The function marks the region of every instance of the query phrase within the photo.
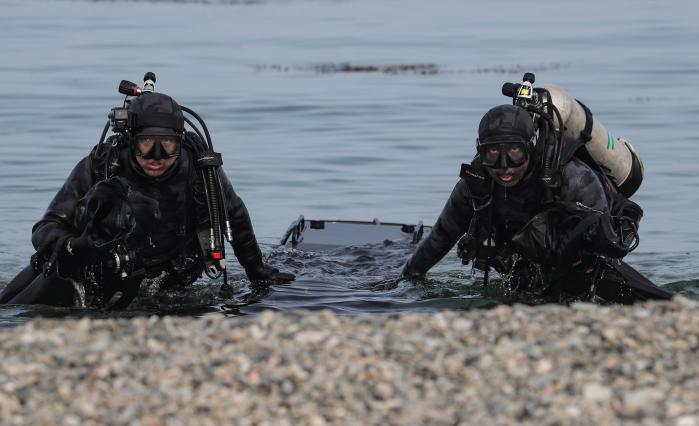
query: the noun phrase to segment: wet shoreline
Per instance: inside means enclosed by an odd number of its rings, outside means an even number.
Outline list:
[[[0,330],[0,345],[4,358],[0,368],[0,410],[4,424],[219,424],[223,422],[239,424],[478,424],[671,424],[687,426],[699,424],[696,408],[699,401],[699,360],[699,302],[679,297],[671,302],[605,307],[588,304],[499,307],[491,310],[447,311],[435,314],[341,316],[328,312],[263,313],[255,317],[230,319],[213,316],[197,319],[165,317],[95,320],[35,320],[17,328]]]

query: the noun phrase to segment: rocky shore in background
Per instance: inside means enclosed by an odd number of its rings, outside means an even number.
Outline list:
[[[345,317],[329,313],[266,313],[250,318],[207,317],[202,319],[163,317],[105,320],[36,320],[20,327],[0,330],[0,424],[127,424],[138,425],[251,424],[298,425],[351,424],[440,425],[473,424],[591,425],[624,424],[699,426],[699,302],[679,298],[672,302],[610,307],[582,304],[571,306],[503,306],[496,309],[388,316]]]

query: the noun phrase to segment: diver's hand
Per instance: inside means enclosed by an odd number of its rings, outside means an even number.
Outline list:
[[[99,253],[97,248],[89,235],[91,230],[89,225],[81,235],[63,237],[58,243],[48,261],[44,263],[43,268],[44,276],[47,276],[56,269],[61,277],[67,277],[74,278],[79,276],[79,271],[97,257]]]
[[[94,243],[86,230],[82,235],[75,237],[67,239],[64,249],[70,256],[75,257],[83,258],[90,257],[95,253],[96,247]]]
[[[398,279],[402,278],[409,279],[424,279],[425,275],[425,274],[418,271],[417,271],[411,267],[411,263],[409,260],[405,265],[401,273],[401,277]]]
[[[262,264],[253,270],[248,272],[247,274],[251,281],[256,282],[264,281],[274,284],[284,284],[295,280],[295,275],[289,273],[281,272],[277,269],[267,264]]]

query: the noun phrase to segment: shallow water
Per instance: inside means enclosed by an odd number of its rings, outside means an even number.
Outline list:
[[[223,153],[226,171],[251,213],[256,232],[272,262],[299,273],[299,279],[291,286],[276,286],[259,296],[239,279],[237,292],[223,300],[210,284],[186,299],[144,308],[147,312],[202,314],[206,312],[249,313],[259,309],[328,308],[351,313],[481,306],[490,303],[472,284],[477,281],[451,254],[433,270],[426,288],[406,282],[390,290],[370,290],[368,284],[397,274],[411,247],[395,253],[373,252],[376,262],[370,267],[339,252],[306,262],[275,248],[287,225],[301,213],[308,218],[433,222],[457,179],[460,162],[471,159],[477,123],[487,108],[508,101],[499,94],[502,82],[519,80],[524,71],[535,71],[538,81],[560,84],[586,103],[609,130],[632,141],[645,163],[646,179],[635,199],[645,210],[639,249],[626,260],[656,282],[699,299],[699,286],[693,260],[699,248],[696,214],[699,153],[699,102],[694,91],[699,70],[699,7],[692,1],[543,1],[535,9],[513,0],[501,1],[496,8],[454,0],[239,1],[108,2],[3,0],[0,18],[0,197],[0,288],[25,265],[31,253],[30,230],[77,161],[97,142],[109,109],[122,101],[115,89],[122,78],[138,82],[146,70],[158,74],[157,88],[199,112],[208,122],[216,148]],[[21,322],[34,315],[64,315],[64,311],[42,308],[0,308],[0,322]],[[345,65],[368,68],[362,72],[341,72]],[[242,277],[234,259],[228,259],[236,278]]]

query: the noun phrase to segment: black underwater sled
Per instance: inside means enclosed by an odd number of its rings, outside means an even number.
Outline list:
[[[280,242],[282,246],[303,251],[324,252],[344,247],[400,243],[418,244],[431,230],[431,226],[426,226],[420,221],[416,224],[392,223],[384,223],[376,219],[369,221],[331,220],[308,220],[302,215],[290,224]],[[597,283],[590,291],[590,296],[607,302],[627,304],[648,300],[668,300],[674,297],[672,293],[652,283],[649,279],[621,260],[605,259],[600,264]]]
[[[424,236],[428,234],[432,227],[423,225],[420,220],[417,224],[385,223],[375,219],[371,221],[325,220],[307,220],[302,215],[291,223],[280,242],[283,246],[304,251],[326,251],[341,247],[370,245],[375,244],[409,243],[416,244],[420,242]]]

